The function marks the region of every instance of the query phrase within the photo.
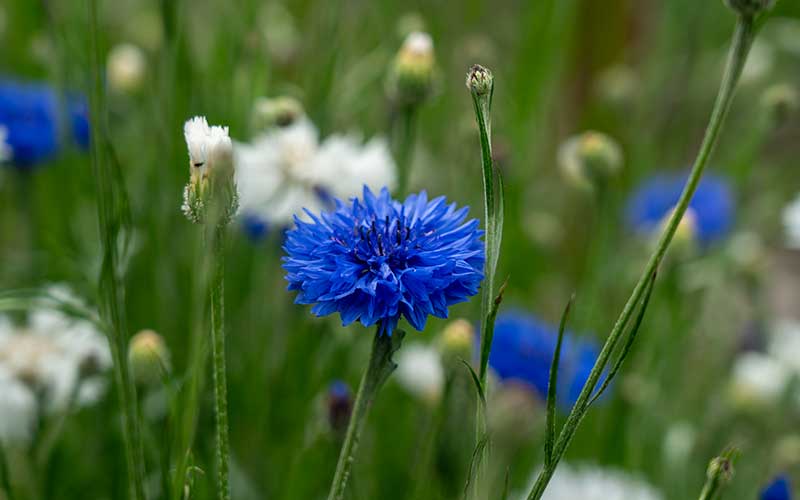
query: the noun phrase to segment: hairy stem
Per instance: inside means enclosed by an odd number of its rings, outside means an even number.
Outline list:
[[[224,315],[224,225],[215,224],[215,228],[211,231],[212,270],[209,292],[211,308],[211,327],[216,425],[216,456],[218,479],[218,499],[223,500],[230,500],[229,471],[229,460],[230,454],[228,420]]]
[[[527,500],[536,500],[540,499],[560,460],[566,451],[579,425],[587,412],[589,400],[600,378],[636,307],[641,301],[648,285],[649,280],[662,260],[697,187],[710,157],[715,147],[734,95],[737,84],[748,55],[755,34],[753,18],[741,16],[737,24],[722,82],[703,141],[682,194],[640,278],[608,337],[581,393],[566,421],[557,441],[551,466],[543,468]]]
[[[398,171],[398,196],[402,198],[408,195],[410,172],[412,164],[415,139],[416,119],[416,107],[408,105],[403,107],[399,114],[396,134],[397,134],[396,156]]]
[[[362,432],[371,406],[378,392],[383,384],[396,367],[392,359],[392,354],[399,348],[405,333],[397,329],[392,336],[380,334],[380,326],[375,335],[367,368],[361,380],[343,444],[340,453],[328,500],[341,500],[344,496]]]

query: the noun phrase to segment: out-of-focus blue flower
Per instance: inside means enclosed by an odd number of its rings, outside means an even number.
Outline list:
[[[52,88],[42,83],[25,83],[0,78],[0,125],[6,129],[7,133],[6,141],[11,151],[11,162],[21,168],[29,168],[54,157],[62,146],[64,141],[68,140],[85,149],[89,142],[89,130],[88,109],[85,97],[75,94],[64,95],[65,102],[62,107],[59,94]]]
[[[327,413],[329,425],[336,431],[343,431],[347,426],[352,409],[353,401],[352,393],[349,386],[344,381],[336,380],[330,384],[326,398]]]
[[[760,500],[792,500],[792,494],[788,476],[784,474],[782,474],[773,479],[773,481],[762,490],[760,494]]]
[[[288,255],[283,259],[290,290],[299,291],[295,302],[301,304],[315,304],[311,311],[319,317],[338,312],[345,326],[359,320],[365,327],[380,323],[380,333],[391,335],[402,314],[417,331],[424,328],[428,315],[444,318],[448,316],[448,306],[465,300],[478,292],[485,256],[478,221],[474,219],[464,222],[469,207],[458,209],[441,197],[429,201],[426,193],[412,194],[403,203],[393,200],[385,187],[377,196],[364,186],[363,201],[354,198],[348,203],[336,200],[336,211],[319,215],[306,211],[312,222],[304,222],[295,216],[295,228],[287,232],[284,248]]]
[[[496,320],[495,329],[489,361],[490,366],[502,380],[512,380],[522,382],[530,386],[544,400],[547,396],[550,369],[557,342],[558,328],[532,315],[519,311],[511,311],[500,314]],[[565,331],[560,358],[558,376],[558,403],[560,407],[567,409],[571,407],[579,396],[599,353],[598,346],[591,341],[577,338],[569,331]]]
[[[648,235],[652,234],[659,229],[667,216],[671,213],[678,201],[687,179],[685,174],[662,173],[648,179],[638,186],[628,201],[626,217],[628,224],[634,231]],[[735,202],[731,188],[724,178],[710,174],[704,174],[690,203],[694,223],[695,235],[700,243],[706,245],[722,238],[729,232],[734,222]]]
[[[260,242],[265,238],[269,231],[269,225],[265,220],[254,214],[246,213],[241,218],[241,225],[244,232],[251,241],[256,242]]]

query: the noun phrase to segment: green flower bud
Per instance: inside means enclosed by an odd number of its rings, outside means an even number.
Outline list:
[[[762,97],[761,102],[764,109],[773,125],[778,127],[786,123],[800,108],[800,95],[797,88],[787,83],[774,84],[766,90]]]
[[[304,111],[302,106],[299,101],[291,97],[285,96],[273,98],[259,97],[254,104],[252,116],[252,122],[253,130],[260,131],[274,127],[285,127],[292,124],[304,115]]]
[[[474,343],[475,332],[473,326],[468,320],[459,318],[449,322],[447,324],[440,334],[438,341],[439,347],[444,356],[449,359],[470,359]]]
[[[473,93],[480,96],[490,94],[493,87],[493,76],[491,71],[487,68],[477,64],[472,66],[467,74],[466,81],[466,85],[468,90]]]
[[[169,351],[161,336],[151,330],[142,330],[131,338],[128,353],[129,364],[133,379],[137,384],[146,385],[156,385],[160,383],[163,377],[169,370]]]
[[[742,15],[749,16],[753,16],[762,12],[771,10],[778,0],[724,0],[725,4],[730,8]]]
[[[579,188],[590,189],[603,183],[620,172],[623,162],[623,156],[621,148],[613,139],[606,135],[595,131],[588,131],[572,137],[562,144],[558,153],[559,165],[566,178]]]
[[[432,37],[428,34],[423,32],[412,32],[406,38],[395,58],[391,69],[388,84],[388,91],[391,98],[398,104],[408,106],[418,105],[428,98],[433,89],[435,62]]]

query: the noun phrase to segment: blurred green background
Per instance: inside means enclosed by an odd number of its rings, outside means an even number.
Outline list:
[[[100,1],[102,51],[124,42],[138,45],[146,55],[146,80],[137,93],[108,93],[109,134],[122,168],[131,203],[133,247],[124,277],[129,331],[151,328],[162,334],[171,352],[174,376],[170,388],[141,390],[151,498],[163,498],[178,424],[159,408],[170,390],[178,390],[187,363],[189,339],[203,305],[195,289],[201,236],[180,212],[182,189],[188,178],[182,123],[195,114],[229,126],[233,139],[249,140],[254,98],[289,94],[300,101],[323,135],[356,129],[367,137],[388,133],[390,112],[385,87],[388,67],[407,32],[420,29],[433,35],[438,72],[436,93],[421,109],[410,187],[473,206],[472,216],[481,216],[480,154],[471,101],[463,83],[467,68],[477,61],[495,72],[494,137],[496,159],[506,176],[506,225],[498,277],[509,277],[505,303],[556,322],[572,291],[578,293],[574,329],[604,339],[635,282],[650,248],[623,226],[623,203],[635,184],[658,170],[687,168],[696,154],[717,88],[735,16],[718,0],[577,0],[425,2],[369,1],[114,1]],[[568,461],[618,466],[644,477],[669,499],[695,498],[702,485],[708,460],[732,442],[742,450],[726,499],[752,499],[773,474],[788,471],[800,482],[800,452],[785,445],[797,438],[800,410],[795,403],[743,411],[729,396],[731,366],[749,330],[767,330],[774,320],[800,315],[799,254],[782,248],[781,210],[797,191],[800,118],[796,112],[781,128],[771,126],[760,98],[776,82],[798,83],[800,76],[800,4],[783,0],[764,29],[745,76],[711,167],[731,180],[737,199],[735,230],[723,243],[672,263],[655,292],[639,341],[610,397],[588,417],[568,454]],[[316,319],[285,290],[278,232],[256,245],[234,227],[229,242],[226,281],[229,389],[234,498],[313,499],[326,495],[341,440],[327,425],[325,399],[330,382],[341,378],[355,388],[366,360],[371,334],[362,327],[342,328],[335,317]],[[87,153],[70,148],[46,165],[27,171],[0,167],[0,289],[65,282],[94,302],[100,253],[93,178]],[[467,371],[456,363],[445,367],[454,386],[437,406],[420,402],[391,381],[374,405],[355,470],[350,499],[460,499],[474,442],[474,396]],[[89,91],[87,8],[81,0],[3,0],[0,4],[0,75],[17,79],[45,81],[60,89]],[[10,465],[22,497],[35,490],[44,498],[124,498],[125,474],[116,398],[112,395],[72,416],[49,464],[31,472],[24,466],[26,450],[14,450]],[[569,186],[557,169],[557,149],[566,138],[589,128],[601,131],[620,141],[626,164],[602,200]],[[541,459],[543,416],[541,402],[529,405],[497,400],[491,406],[518,418],[497,431],[493,466],[499,482],[508,469],[514,490],[523,490]],[[213,406],[210,383],[205,385],[192,461],[204,472],[194,474],[193,498],[213,498]],[[758,238],[758,256],[741,260],[736,243],[741,233]],[[478,300],[451,309],[451,316],[478,321]],[[446,323],[437,319],[412,339],[432,343]],[[675,459],[673,438],[692,436]],[[794,29],[794,53],[780,43]]]

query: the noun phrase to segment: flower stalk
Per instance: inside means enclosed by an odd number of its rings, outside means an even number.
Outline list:
[[[481,299],[481,337],[478,380],[480,393],[486,397],[487,387],[488,364],[494,329],[494,322],[501,298],[495,295],[495,277],[502,235],[503,221],[503,187],[501,174],[494,166],[492,155],[491,134],[491,109],[494,86],[493,74],[488,69],[475,64],[467,74],[466,85],[471,94],[480,136],[485,226],[485,249],[486,257]],[[481,446],[475,469],[476,477],[472,479],[473,493],[477,497],[488,462],[490,449],[484,403],[479,400],[476,413],[476,443],[486,442]]]
[[[369,411],[378,392],[397,366],[392,359],[394,353],[400,348],[405,332],[401,330],[395,330],[391,335],[383,334],[379,325],[374,338],[367,368],[361,380],[339,457],[328,500],[341,500],[344,496],[361,436]]]
[[[527,500],[537,500],[541,498],[560,460],[566,451],[578,427],[585,416],[592,401],[592,397],[598,382],[634,313],[638,306],[647,307],[642,301],[652,286],[652,281],[696,190],[709,159],[717,143],[719,135],[730,107],[742,70],[744,66],[755,35],[755,16],[740,14],[733,38],[722,82],[703,141],[682,194],[660,237],[655,250],[648,261],[632,293],[613,327],[583,388],[556,441],[552,457],[548,457],[548,465],[542,469],[529,495]]]
[[[728,448],[719,456],[711,460],[707,470],[707,478],[698,500],[713,500],[719,498],[723,487],[729,483],[734,473],[733,462],[736,457],[737,452],[735,448]]]

